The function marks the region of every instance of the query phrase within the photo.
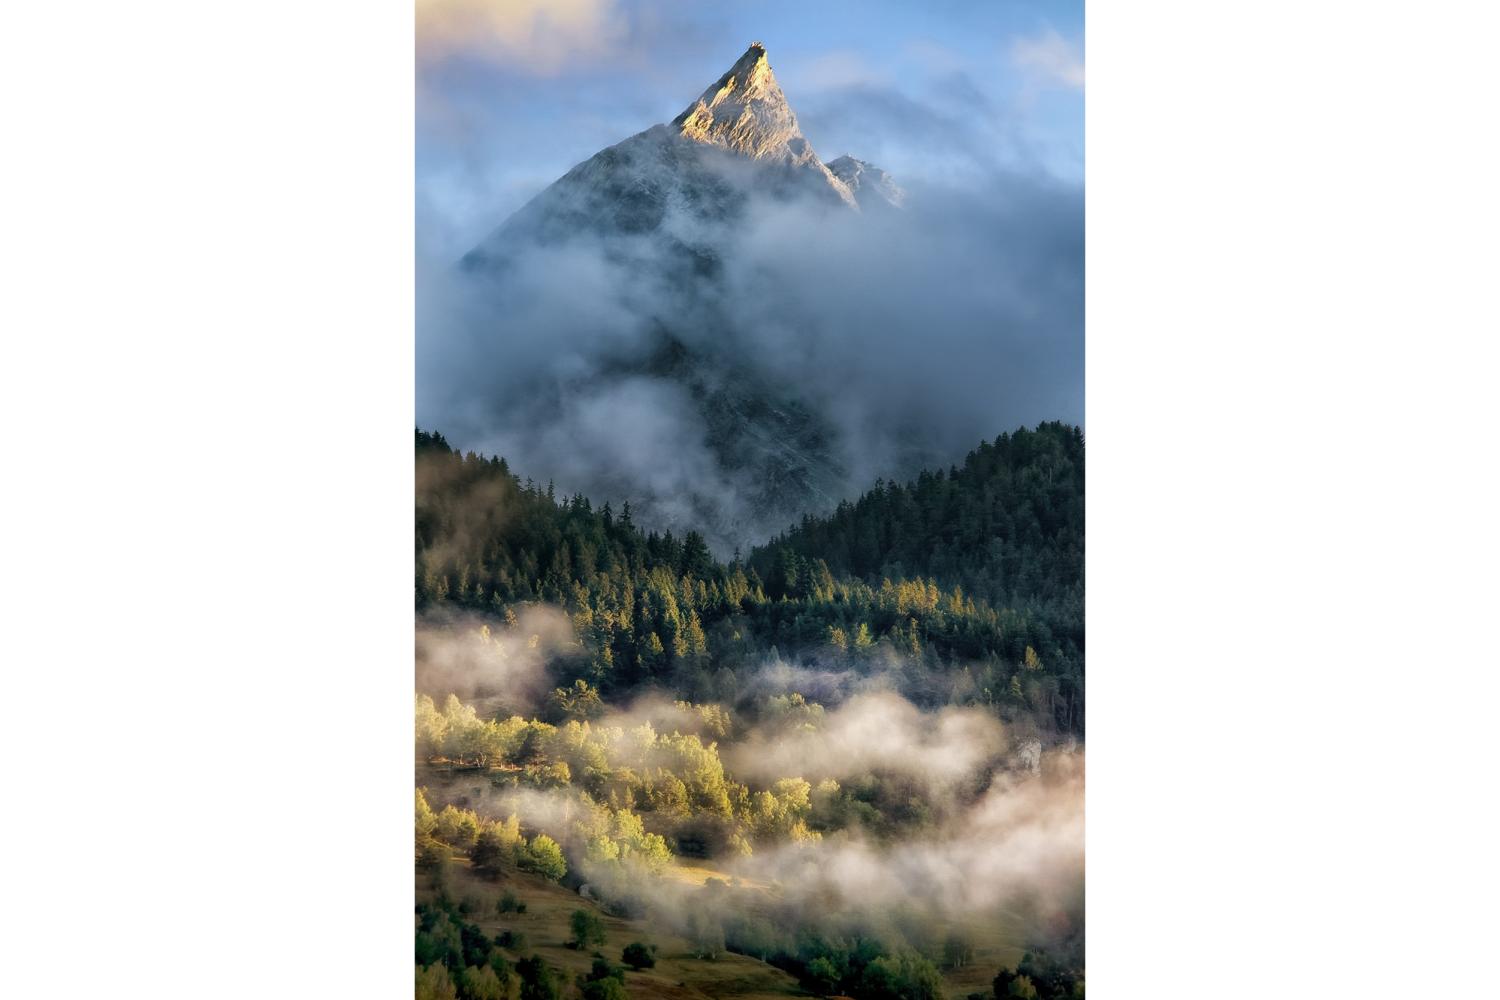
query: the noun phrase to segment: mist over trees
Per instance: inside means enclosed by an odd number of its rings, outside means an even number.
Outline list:
[[[717,559],[701,535],[642,531],[630,512],[520,478],[502,458],[457,453],[440,434],[417,431],[416,604],[418,614],[416,860],[437,897],[418,911],[419,996],[630,996],[627,977],[652,968],[657,956],[640,940],[571,982],[534,955],[502,970],[497,949],[527,947],[518,930],[486,938],[445,894],[455,864],[499,887],[530,877],[577,888],[612,913],[680,934],[696,962],[734,952],[770,962],[816,993],[864,998],[936,998],[977,960],[965,921],[986,919],[1003,902],[1031,915],[1031,953],[995,973],[994,995],[1081,996],[1081,957],[1052,946],[1055,929],[1081,927],[1082,556],[1083,437],[1079,429],[1054,422],[982,442],[961,465],[874,487],[822,517],[808,517],[745,556]],[[567,940],[585,952],[604,943],[594,910],[574,910]],[[689,863],[720,872],[695,889],[665,876]],[[526,906],[508,889],[481,910],[513,915]]]
[[[1064,424],[1045,424],[982,443],[958,469],[924,473],[908,485],[883,483],[824,518],[809,518],[747,559],[716,560],[701,535],[643,532],[633,522],[628,502],[617,512],[579,495],[557,497],[552,486],[520,481],[502,458],[458,454],[441,436],[417,431],[416,596],[419,616],[436,623],[463,612],[511,621],[525,605],[542,604],[566,611],[575,638],[553,657],[566,685],[554,698],[554,716],[586,717],[597,708],[592,691],[605,697],[643,685],[660,686],[691,702],[735,701],[749,675],[773,661],[865,674],[898,660],[903,664],[901,691],[922,705],[963,701],[994,706],[1006,718],[1025,716],[1047,731],[1083,733],[1082,434]]]

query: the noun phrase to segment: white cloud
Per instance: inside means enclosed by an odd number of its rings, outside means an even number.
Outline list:
[[[1038,37],[1018,38],[1012,43],[1011,56],[1014,62],[1036,82],[1052,84],[1082,90],[1085,83],[1085,72],[1083,56],[1078,46],[1059,35],[1055,30],[1049,28]]]
[[[418,65],[430,65],[456,55],[487,59],[508,68],[539,74],[555,73],[572,60],[604,54],[624,31],[613,0],[417,0],[415,29]]]
[[[803,83],[814,87],[831,88],[865,85],[885,82],[884,75],[871,66],[860,53],[849,50],[836,50],[808,59],[800,70],[800,78]]]
[[[931,73],[938,74],[949,74],[966,71],[969,67],[964,57],[954,50],[931,39],[919,38],[907,42],[903,49],[904,54]]]

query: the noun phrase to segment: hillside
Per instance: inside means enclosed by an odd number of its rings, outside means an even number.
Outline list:
[[[782,550],[825,561],[831,572],[877,583],[881,577],[925,576],[945,587],[958,586],[996,606],[1081,604],[1083,590],[1084,482],[1084,444],[1081,428],[1054,422],[1003,434],[971,451],[959,467],[922,473],[909,483],[881,483],[854,501],[841,503],[827,516],[808,516],[772,543],[753,552],[749,562],[764,575],[772,571]]]
[[[922,473],[909,483],[880,483],[854,501],[841,503],[829,516],[807,516],[782,536],[752,552],[747,563],[767,581],[773,597],[825,566],[834,578],[853,578],[875,588],[884,580],[929,579],[944,591],[956,590],[988,607],[1006,609],[1005,624],[1026,634],[1025,644],[1041,653],[1045,677],[1057,679],[1057,696],[1067,708],[1056,721],[1081,735],[1084,670],[1084,442],[1081,429],[1057,421],[1003,434],[971,451],[959,467]]]
[[[538,956],[565,985],[587,977],[598,955],[618,965],[625,945],[638,941],[656,948],[653,968],[623,970],[623,982],[629,997],[764,999],[813,995],[792,974],[759,958],[735,952],[733,939],[727,948],[706,956],[701,942],[673,932],[669,923],[646,911],[631,916],[601,903],[571,876],[565,885],[509,867],[489,874],[479,872],[461,854],[448,861],[438,873],[429,867],[417,869],[416,894],[419,913],[444,901],[455,910],[455,917],[478,927],[512,969],[524,958]],[[1025,955],[1025,921],[1016,913],[980,917],[931,929],[935,941],[961,936],[971,947],[962,964],[942,966],[941,975],[946,995],[965,996],[976,991],[985,993],[999,970],[1014,967]],[[659,874],[664,881],[690,886],[704,897],[713,894],[713,881],[727,882],[734,877],[720,870],[678,862]],[[604,942],[582,950],[572,946],[571,916],[580,909],[596,915],[602,927]],[[778,890],[762,884],[753,891],[771,895]]]
[[[700,535],[642,532],[630,515],[520,479],[502,458],[457,453],[440,434],[416,432],[417,753],[419,854],[429,872],[450,854],[492,878],[531,887],[547,951],[524,972],[544,980],[550,967],[575,977],[593,965],[559,943],[567,890],[532,883],[549,879],[604,900],[615,920],[606,936],[649,931],[665,950],[660,972],[624,975],[652,995],[785,995],[787,989],[887,1000],[924,1000],[979,991],[1005,969],[1047,972],[1052,996],[1073,996],[1081,961],[1082,845],[1082,621],[1070,603],[1080,591],[1082,436],[1075,428],[1049,424],[986,441],[958,468],[875,489],[823,519],[811,518],[746,559],[716,560]],[[452,965],[461,953],[430,941],[418,964]],[[456,918],[427,906],[421,920],[455,935]],[[695,966],[732,952],[751,965]],[[1016,601],[994,607],[959,583]],[[616,989],[596,979],[581,995]],[[904,559],[927,575],[904,576]]]
[[[746,1000],[810,996],[791,975],[764,962],[726,951],[711,960],[697,957],[690,941],[640,921],[615,917],[575,891],[533,875],[516,871],[492,880],[475,874],[464,858],[451,862],[441,891],[470,911],[463,915],[493,940],[507,934],[522,936],[523,944],[510,943],[497,949],[512,966],[529,956],[540,956],[568,985],[589,974],[596,953],[619,965],[624,947],[635,940],[657,947],[654,968],[624,971],[624,987],[631,997],[659,997],[668,1000],[701,1000],[730,997]],[[570,946],[570,916],[580,909],[596,915],[602,924],[606,942],[583,951]],[[417,903],[432,905],[440,895],[428,873],[419,871],[416,884]],[[523,912],[499,912],[500,900],[508,894],[525,907]]]
[[[822,520],[812,518],[745,562],[715,560],[701,535],[647,534],[634,525],[628,503],[618,513],[519,479],[502,459],[455,452],[440,435],[417,432],[416,589],[418,611],[433,621],[461,613],[513,616],[518,607],[537,602],[566,610],[578,642],[556,659],[562,681],[584,680],[609,695],[645,685],[661,686],[690,701],[737,700],[744,675],[775,659],[864,671],[897,655],[923,667],[899,680],[903,693],[926,706],[960,699],[994,706],[1004,718],[1027,718],[1046,731],[1083,733],[1082,512],[1082,433],[1054,424],[1002,436],[972,452],[961,471],[925,473],[909,486],[881,486]]]

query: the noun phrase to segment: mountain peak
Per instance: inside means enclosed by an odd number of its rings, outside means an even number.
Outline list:
[[[672,121],[672,128],[684,137],[702,143],[720,146],[757,159],[784,159],[802,163],[811,156],[811,151],[771,69],[764,44],[753,41],[748,49],[718,81],[707,88],[699,98]]]
[[[820,160],[800,128],[770,67],[764,45],[755,41],[725,74],[668,125],[656,125],[603,150],[573,168],[521,208],[462,259],[465,269],[486,270],[516,257],[521,241],[562,242],[577,234],[637,235],[658,232],[671,212],[681,209],[718,222],[736,215],[750,193],[811,197],[816,201],[862,210],[846,178],[860,184],[861,172],[848,157],[836,162],[844,172],[841,176]],[[699,264],[712,255],[691,257]]]

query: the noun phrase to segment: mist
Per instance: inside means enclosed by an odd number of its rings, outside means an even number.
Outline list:
[[[743,446],[715,423],[722,418],[755,449],[781,449],[782,464],[808,469],[810,507],[825,509],[868,488],[877,477],[908,477],[924,466],[945,466],[995,434],[1044,419],[1082,420],[1082,191],[1039,175],[995,174],[980,188],[916,187],[901,211],[836,211],[798,199],[752,197],[737,217],[727,246],[688,213],[670,208],[658,231],[638,238],[577,232],[562,244],[525,245],[496,275],[467,274],[445,259],[419,264],[417,422],[441,431],[460,448],[503,455],[524,474],[602,503],[632,501],[646,527],[703,530],[719,555],[762,542],[806,511],[757,499],[762,473],[724,453]],[[746,409],[794,414],[795,440],[779,425],[712,411],[726,399]]]
[[[935,712],[924,712],[895,692],[860,694],[823,716],[817,729],[797,729],[787,732],[768,727],[757,730],[724,751],[726,766],[741,779],[767,786],[780,777],[798,776],[814,782],[824,779],[845,779],[875,770],[915,776],[938,794],[948,794],[955,786],[974,777],[998,758],[1007,745],[1002,726],[993,715],[975,708],[946,707]]]
[[[612,706],[582,729],[609,749],[615,767],[649,770],[661,763],[650,744],[657,734],[690,733],[717,747],[727,776],[756,792],[793,777],[813,785],[814,804],[842,786],[858,787],[874,779],[922,802],[926,818],[894,833],[851,824],[818,837],[765,844],[744,856],[727,853],[709,862],[741,888],[706,900],[701,891],[658,873],[589,861],[587,839],[611,813],[576,786],[546,787],[522,783],[519,772],[497,781],[460,781],[437,794],[497,821],[516,814],[528,836],[544,832],[568,848],[579,880],[683,929],[709,906],[722,918],[785,906],[804,919],[884,920],[894,913],[967,923],[1006,907],[1025,907],[1038,926],[1073,920],[1081,904],[1084,856],[1084,749],[1069,739],[1042,748],[1030,728],[1008,726],[984,708],[951,706],[923,709],[891,687],[849,689],[832,707],[768,692],[784,687],[804,697],[821,672],[796,672],[776,661],[762,671],[778,678],[777,685],[750,684],[747,711],[684,703],[664,693],[645,692]],[[553,667],[570,653],[571,632],[566,616],[556,608],[526,607],[512,626],[489,630],[471,620],[419,627],[419,689],[441,699],[451,689],[465,700],[490,706],[484,715],[527,714],[560,675]],[[674,823],[643,812],[650,830],[672,836]]]
[[[431,616],[418,621],[415,636],[416,691],[438,699],[454,694],[492,716],[497,712],[535,711],[552,688],[551,673],[554,663],[577,648],[572,625],[564,611],[544,605],[521,606],[515,627],[492,628],[492,622],[471,614]]]
[[[1054,910],[1068,909],[1081,891],[1084,870],[1083,751],[1050,751],[1040,775],[1001,775],[979,800],[928,833],[890,844],[859,836],[837,837],[816,843],[781,846],[736,863],[733,870],[749,878],[777,884],[784,895],[812,908],[836,899],[848,907],[877,913],[902,906],[955,919],[986,913],[1024,898]]]

